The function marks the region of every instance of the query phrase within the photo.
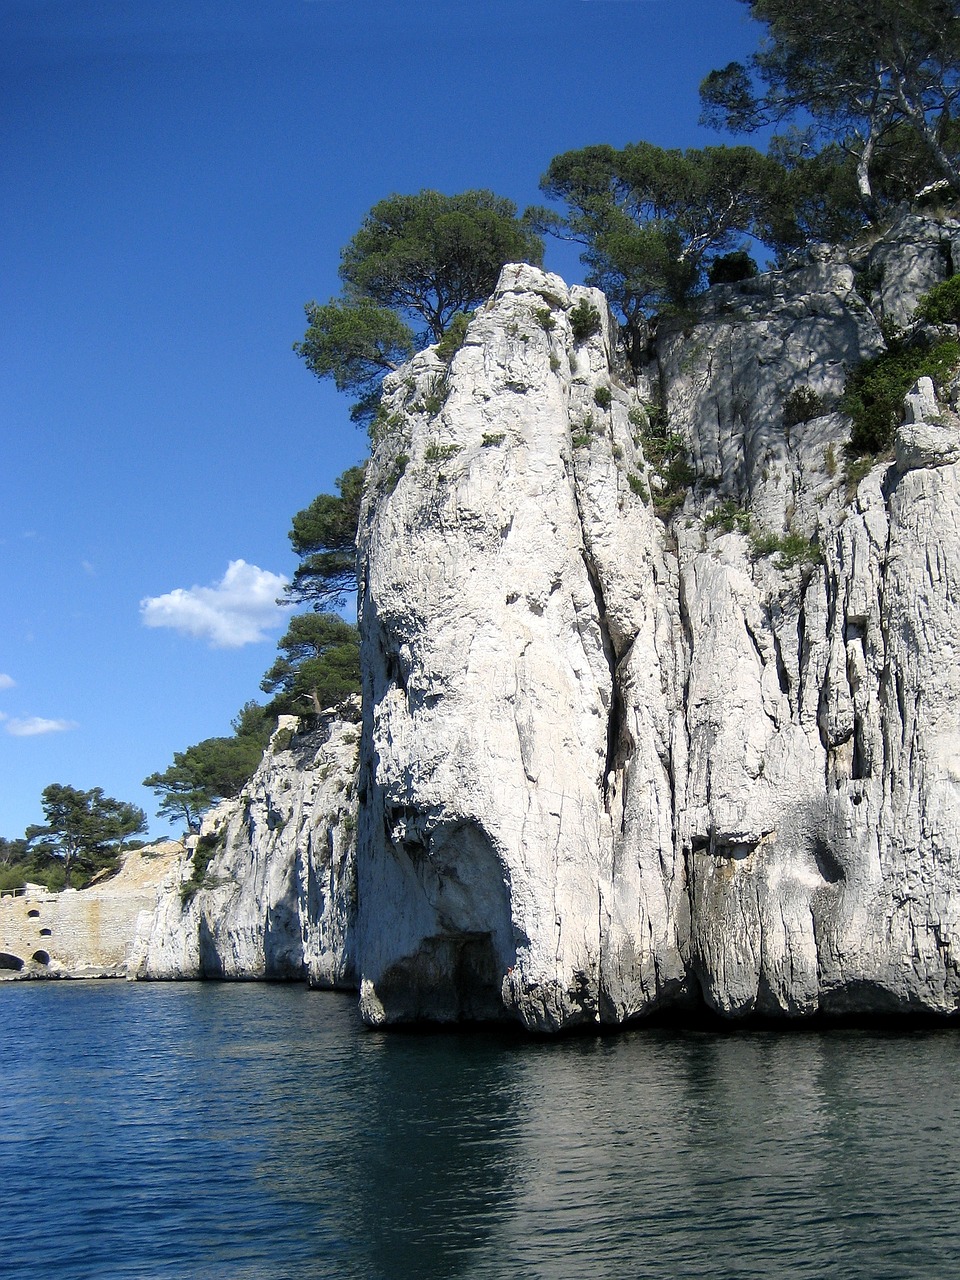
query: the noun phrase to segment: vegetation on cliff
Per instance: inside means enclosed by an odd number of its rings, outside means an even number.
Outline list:
[[[279,643],[280,655],[265,675],[260,688],[274,696],[265,711],[272,716],[283,714],[320,715],[324,710],[342,705],[360,690],[359,640],[357,628],[328,612],[314,612],[294,616]]]
[[[41,800],[45,823],[30,825],[20,840],[0,840],[0,889],[16,889],[28,881],[43,884],[54,891],[68,886],[81,888],[102,872],[115,869],[123,850],[141,843],[130,839],[146,831],[146,814],[137,806],[105,795],[101,787],[84,790],[53,782],[43,790]]]
[[[162,772],[155,772],[143,780],[143,785],[154,791],[159,800],[158,816],[184,822],[189,831],[198,831],[202,813],[218,800],[235,797],[259,764],[272,725],[259,706],[249,703],[234,723],[235,735],[209,738],[174,754],[173,762]]]
[[[305,508],[295,514],[288,535],[293,549],[300,561],[286,590],[287,597],[294,602],[308,604],[315,610],[341,608],[346,596],[356,590],[356,536],[363,490],[364,466],[354,466],[342,473],[336,480],[337,495],[321,493]]]
[[[448,196],[428,189],[413,195],[393,195],[375,204],[341,254],[342,296],[324,304],[306,303],[307,332],[293,348],[317,377],[332,377],[337,388],[359,396],[350,413],[356,422],[369,422],[377,409],[381,379],[418,348],[441,339],[454,317],[479,305],[491,293],[503,264],[514,260],[542,261],[543,245],[537,236],[517,218],[515,204],[484,189]]]
[[[698,295],[709,285],[743,281],[756,273],[755,253],[781,262],[813,240],[847,243],[876,228],[904,199],[923,203],[941,188],[960,193],[956,108],[960,89],[960,4],[952,0],[741,0],[764,29],[764,42],[750,59],[711,72],[700,86],[704,122],[742,135],[777,126],[765,152],[746,145],[667,150],[642,140],[617,148],[602,143],[562,153],[551,160],[540,186],[553,205],[528,209],[521,219],[513,202],[486,190],[392,195],[374,205],[340,255],[341,295],[306,305],[307,331],[293,347],[310,371],[356,398],[350,416],[375,430],[383,378],[429,342],[449,362],[463,339],[469,312],[488,298],[506,261],[542,262],[542,233],[580,243],[587,282],[603,289],[620,319],[625,358],[636,370],[649,357],[651,329],[665,312],[691,320]],[[299,562],[285,597],[314,611],[293,617],[260,687],[273,698],[265,708],[251,703],[233,738],[210,739],[175,755],[173,765],[145,780],[161,798],[161,814],[184,817],[191,829],[212,800],[236,794],[253,770],[278,713],[311,714],[341,704],[360,688],[357,629],[336,615],[355,587],[356,536],[364,479],[362,464],[338,476],[335,494],[322,493],[293,517],[290,540]],[[958,322],[956,286],[930,296],[909,332],[885,329],[888,351],[851,372],[840,408],[853,419],[851,453],[873,453],[888,448],[905,391],[921,373],[943,382],[960,358],[953,336],[933,328]],[[682,440],[658,417],[643,446],[673,469],[657,508],[668,519],[692,480]],[[822,407],[785,405],[785,420],[804,421]]]

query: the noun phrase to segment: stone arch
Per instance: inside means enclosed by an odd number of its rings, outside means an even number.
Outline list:
[[[23,969],[24,961],[20,958],[10,953],[0,952],[0,969],[19,971]]]
[[[39,909],[35,908],[31,908],[27,913],[28,918],[37,918],[41,915]]]
[[[32,958],[33,961],[41,965],[48,965],[50,962],[50,957],[47,951],[41,949],[34,952]]]

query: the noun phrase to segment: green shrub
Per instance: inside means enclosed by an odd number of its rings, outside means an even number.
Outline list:
[[[45,855],[38,853],[32,853],[27,856],[5,865],[0,866],[0,891],[10,891],[21,887],[29,882],[41,885],[53,892],[58,892],[66,886],[66,874],[62,860],[54,855]],[[83,888],[97,871],[78,870],[75,864],[72,874],[73,888]],[[98,871],[104,868],[98,867]]]
[[[556,328],[556,320],[550,307],[541,307],[534,310],[534,315],[538,322],[545,331],[549,332]]]
[[[728,499],[718,504],[704,522],[705,527],[709,529],[718,529],[725,533],[738,532],[744,534],[750,533],[752,522],[750,513],[746,510],[737,506],[733,500]]]
[[[653,503],[654,510],[658,516],[665,521],[669,520],[676,511],[683,506],[687,491],[687,485],[677,487],[667,487],[655,496]]]
[[[596,405],[606,410],[611,406],[613,397],[610,388],[605,386],[598,386],[594,392],[594,401]]]
[[[445,376],[440,375],[433,379],[431,386],[422,403],[422,408],[428,416],[433,417],[438,415],[446,402],[449,394],[449,384]]]
[[[755,277],[758,273],[758,266],[754,259],[744,250],[738,250],[715,258],[710,265],[708,273],[708,282],[711,286],[717,284],[735,283]]]
[[[884,274],[883,263],[875,262],[863,266],[854,270],[854,287],[861,298],[868,299],[873,295],[880,292],[883,284]]]
[[[393,466],[387,478],[386,485],[386,492],[390,494],[394,491],[403,475],[410,461],[409,455],[402,453],[395,458]]]
[[[666,415],[661,406],[649,405],[643,409],[633,408],[627,418],[637,430],[635,441],[642,449],[645,461],[659,473],[663,486],[653,499],[654,508],[658,515],[667,520],[684,501],[687,492],[694,482],[695,473],[687,457],[684,441],[681,435],[670,431]]]
[[[572,444],[575,449],[588,447],[590,443],[590,435],[581,432],[573,435],[572,438]]]
[[[640,437],[645,459],[652,465],[660,468],[665,465],[669,465],[676,457],[684,453],[684,444],[683,437],[676,433],[647,429]]]
[[[181,885],[181,900],[185,905],[203,885],[211,862],[223,845],[219,834],[209,833],[199,838],[193,853],[190,878]]]
[[[601,328],[601,318],[597,309],[586,298],[582,298],[578,304],[569,312],[569,320],[575,343],[581,343],[591,336],[600,332]]]
[[[777,555],[776,568],[784,570],[802,563],[818,563],[821,558],[820,550],[816,543],[796,533],[788,533],[783,535],[757,533],[751,537],[751,553],[754,559]]]
[[[40,883],[44,883],[50,892],[58,892],[66,887],[66,872],[62,863],[55,863],[50,865],[43,871],[39,872],[36,878]]]
[[[654,500],[655,511],[664,518],[667,518],[684,503],[687,493],[694,483],[695,473],[684,452],[681,451],[672,456],[665,466],[659,468],[665,486]]]
[[[428,463],[434,464],[448,460],[461,451],[463,446],[459,444],[454,443],[443,445],[432,443],[426,447],[424,455],[424,460]]]
[[[465,312],[457,312],[451,319],[443,335],[436,346],[436,353],[440,359],[449,364],[453,357],[462,346],[465,339],[470,320],[469,314]]]
[[[929,376],[939,390],[955,372],[960,362],[960,345],[954,340],[946,340],[930,347],[894,335],[886,351],[858,366],[848,378],[839,408],[854,420],[849,449],[855,456],[882,452],[891,446],[895,430],[902,418],[904,398],[919,377]]]
[[[823,415],[826,411],[826,406],[821,396],[808,387],[802,386],[796,388],[788,394],[783,403],[783,424],[786,429],[808,421]]]
[[[954,275],[934,287],[919,303],[913,316],[916,320],[939,326],[948,325],[960,325],[960,275]]]
[[[388,436],[401,428],[404,424],[404,417],[398,413],[388,413],[381,403],[377,409],[376,413],[370,423],[368,432],[371,443],[375,446]]]
[[[857,457],[848,456],[845,462],[844,475],[844,481],[847,500],[852,500],[860,483],[870,471],[875,463],[873,455],[868,454]]]
[[[8,866],[0,866],[0,891],[10,891],[21,887],[27,882],[23,864]]]
[[[645,503],[649,503],[649,494],[646,486],[642,478],[635,473],[632,472],[627,474],[627,481],[632,492],[637,496]]]
[[[503,431],[498,433],[484,433],[481,442],[482,447],[487,447],[498,446],[502,444],[507,436]]]
[[[549,359],[550,370],[555,373],[558,372],[561,366],[561,360],[556,354],[551,352]]]

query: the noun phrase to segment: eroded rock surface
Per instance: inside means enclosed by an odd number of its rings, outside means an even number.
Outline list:
[[[208,815],[201,838],[216,850],[199,888],[191,853],[142,938],[136,966],[143,976],[307,977],[320,985],[360,985],[362,1015],[371,1023],[509,1017],[536,1031],[621,1022],[667,1008],[708,1008],[730,1017],[959,1010],[960,986],[960,430],[954,400],[922,382],[910,393],[892,454],[859,477],[844,470],[850,423],[838,410],[847,369],[883,350],[882,324],[907,322],[923,292],[952,271],[960,223],[909,216],[882,239],[851,254],[816,246],[786,270],[709,291],[694,322],[661,324],[640,375],[622,366],[604,296],[527,266],[508,266],[449,365],[428,348],[388,380],[360,526],[363,723],[358,778],[356,726],[330,723],[313,735],[279,734],[243,796]]]
[[[355,987],[358,981],[354,937],[356,903],[355,842],[357,808],[356,781],[359,725],[330,717],[313,731],[295,734],[296,718],[283,717],[256,773],[236,800],[225,801],[205,815],[199,838],[193,838],[152,919],[143,921],[131,962],[131,975],[143,978],[229,978],[304,979],[319,987]]]
[[[361,618],[365,680],[358,879],[361,1010],[369,1022],[509,1016],[536,1030],[625,1020],[665,1007],[704,1003],[723,1014],[804,1016],[819,1011],[956,1011],[960,994],[957,873],[960,668],[957,664],[960,475],[956,416],[918,387],[895,452],[856,485],[842,474],[849,422],[835,411],[847,368],[883,349],[879,319],[896,311],[889,281],[903,271],[902,313],[946,271],[957,225],[913,219],[900,241],[882,241],[856,264],[824,251],[791,270],[712,290],[693,329],[661,330],[656,358],[640,378],[620,368],[603,296],[528,267],[508,267],[448,369],[431,348],[390,379],[362,522]],[[693,463],[692,485],[669,504],[671,479],[655,440],[656,400]],[[584,298],[598,311],[598,331],[578,341],[569,317]]]

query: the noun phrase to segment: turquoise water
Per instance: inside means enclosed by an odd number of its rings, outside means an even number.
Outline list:
[[[358,1025],[351,998],[274,985],[63,983],[5,984],[0,990],[3,1089],[0,1098],[0,1275],[11,1280],[166,1278],[419,1278],[822,1277],[952,1277],[960,1266],[960,1035],[955,1030],[781,1034],[639,1030],[612,1037],[529,1042],[495,1033],[373,1034]]]

